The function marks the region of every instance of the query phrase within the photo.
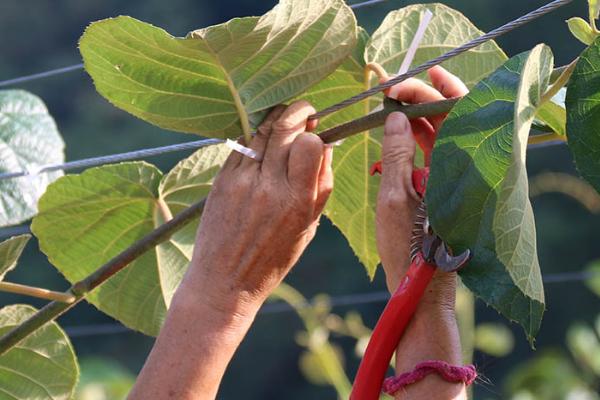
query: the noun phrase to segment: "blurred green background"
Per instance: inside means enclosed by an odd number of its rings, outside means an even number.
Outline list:
[[[275,5],[274,1],[233,0],[207,1],[175,0],[84,1],[76,0],[0,0],[0,80],[81,62],[77,47],[78,38],[90,22],[111,16],[130,15],[164,28],[172,34],[181,36],[191,30],[223,22],[233,17],[262,14]],[[82,70],[18,86],[38,95],[46,102],[66,141],[68,160],[192,140],[193,136],[164,131],[140,121],[110,105],[96,93],[89,77]],[[547,311],[537,343],[537,353],[530,349],[519,327],[511,325],[515,338],[514,352],[505,357],[498,358],[476,352],[474,360],[484,378],[475,387],[476,399],[506,399],[518,385],[535,385],[546,381],[536,375],[531,377],[532,383],[515,383],[515,370],[520,377],[529,377],[534,369],[516,370],[518,366],[536,357],[545,378],[550,370],[562,378],[568,373],[555,370],[571,359],[575,369],[573,374],[582,375],[587,367],[566,348],[568,327],[579,320],[591,325],[600,311],[598,298],[580,282],[546,284]],[[295,333],[303,327],[296,314],[287,312],[260,316],[229,368],[219,395],[219,399],[322,399],[336,398],[332,387],[310,385],[297,367],[302,350],[294,341]],[[592,214],[574,200],[558,194],[547,194],[533,200],[537,223],[540,262],[544,274],[579,271],[591,261],[600,258],[600,216]],[[287,281],[309,298],[319,293],[326,293],[332,296],[385,290],[382,274],[378,273],[374,283],[370,282],[340,233],[324,220],[318,235]],[[79,396],[83,399],[119,398],[140,369],[153,342],[151,338],[131,332],[88,335],[80,332],[72,340],[83,365],[84,383],[100,379],[111,383],[103,388],[93,387]],[[572,60],[584,47],[569,34],[564,21],[573,15],[586,16],[586,0],[576,0],[573,4],[500,39],[499,43],[510,56],[544,42],[551,46],[559,66]],[[481,29],[486,31],[547,2],[543,0],[452,0],[444,3],[463,12]],[[39,251],[36,243],[31,243],[17,270],[9,275],[9,280],[61,290],[68,286]],[[528,162],[531,176],[548,171],[576,174],[567,147],[530,151]],[[389,11],[416,2],[389,0],[383,3],[356,11],[360,24],[372,32]],[[115,322],[84,303],[58,321],[65,328]],[[367,326],[373,326],[384,304],[380,302],[353,307],[362,315]],[[353,339],[341,339],[336,342],[345,350],[347,371],[353,377],[359,361],[352,351]],[[477,301],[477,322],[506,322],[494,311]],[[149,159],[165,171],[187,154],[178,153]],[[16,296],[0,294],[0,305],[18,302],[41,303]],[[588,371],[592,387],[598,384],[598,376]],[[343,307],[333,310],[343,314],[351,308]],[[543,398],[564,398],[554,392]],[[523,394],[514,398],[532,399]],[[111,394],[101,394],[110,386]]]

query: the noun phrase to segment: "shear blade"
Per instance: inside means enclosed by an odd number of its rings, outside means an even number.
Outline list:
[[[468,249],[460,255],[456,256],[451,255],[445,243],[437,248],[435,255],[435,262],[438,268],[446,272],[454,272],[460,270],[469,261],[471,254]]]

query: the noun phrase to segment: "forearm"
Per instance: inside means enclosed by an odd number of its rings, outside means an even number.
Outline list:
[[[226,309],[217,309],[207,300],[206,289],[193,284],[192,280],[185,280],[174,297],[162,330],[129,398],[133,400],[150,399],[206,400],[215,398],[222,378],[227,366],[252,323],[258,307],[229,303]]]
[[[455,276],[453,275],[442,277],[436,276],[430,286],[416,313],[398,347],[396,354],[396,373],[399,374],[411,371],[421,362],[429,360],[437,360],[444,361],[452,365],[462,365],[462,354],[458,329],[454,311]],[[431,393],[435,393],[435,398],[442,400],[462,400],[467,398],[465,385],[447,382],[436,374],[430,374],[421,381],[406,387],[396,394],[396,399],[424,400],[433,398]]]

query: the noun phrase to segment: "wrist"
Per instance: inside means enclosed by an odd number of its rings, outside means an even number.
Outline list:
[[[248,297],[232,289],[229,293],[217,287],[209,285],[195,286],[188,280],[184,279],[173,298],[169,310],[169,314],[184,316],[188,318],[197,318],[203,320],[203,332],[208,336],[213,336],[228,338],[234,342],[239,341],[246,334],[260,307],[258,302],[250,301]]]

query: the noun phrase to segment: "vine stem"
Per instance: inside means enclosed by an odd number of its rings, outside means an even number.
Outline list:
[[[90,292],[149,250],[169,239],[173,234],[193,220],[200,217],[205,204],[205,198],[186,209],[169,221],[157,228],[103,265],[94,272],[82,280],[74,284],[64,295],[75,297],[71,303],[64,303],[56,300],[49,303],[21,324],[9,331],[0,338],[0,355],[5,353],[39,328],[63,314],[78,303]],[[333,143],[364,131],[383,126],[388,115],[393,112],[402,112],[410,119],[448,113],[461,98],[449,99],[431,103],[408,105],[386,98],[384,102],[384,109],[322,132],[318,134],[325,143]],[[540,135],[538,141],[555,140],[544,138]]]
[[[72,303],[77,299],[71,294],[44,289],[15,283],[5,282],[0,282],[0,291],[5,292],[19,294],[64,303]]]

